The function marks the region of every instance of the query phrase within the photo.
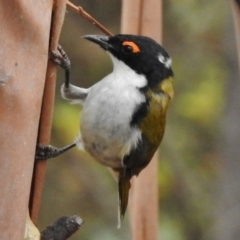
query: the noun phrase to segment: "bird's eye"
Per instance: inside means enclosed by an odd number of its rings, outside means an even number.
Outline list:
[[[131,54],[133,51],[133,50],[132,46],[128,45],[124,45],[122,49],[123,53],[127,54]]]
[[[140,50],[137,44],[132,41],[124,41],[122,44],[122,49],[123,53],[127,54],[136,53],[140,52]]]

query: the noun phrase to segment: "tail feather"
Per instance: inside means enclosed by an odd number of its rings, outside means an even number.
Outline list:
[[[121,223],[123,219],[127,208],[129,195],[129,190],[131,186],[130,179],[131,177],[128,176],[128,174],[120,174],[119,176],[118,183],[119,201],[118,221],[118,228],[122,227],[121,226]]]

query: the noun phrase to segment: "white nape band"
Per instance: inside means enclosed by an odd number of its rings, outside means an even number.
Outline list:
[[[161,63],[163,63],[166,68],[170,68],[172,63],[172,62],[171,58],[165,57],[161,54],[160,54],[158,58]]]

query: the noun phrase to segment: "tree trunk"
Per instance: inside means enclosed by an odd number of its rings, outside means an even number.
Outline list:
[[[1,239],[6,240],[12,239],[17,240],[23,239],[28,207],[28,202],[32,175],[38,128],[47,64],[50,26],[52,7],[52,1],[43,0],[39,1],[28,0],[8,1],[0,0],[0,20],[1,24],[0,37],[1,46],[0,55],[0,190],[0,225]]]

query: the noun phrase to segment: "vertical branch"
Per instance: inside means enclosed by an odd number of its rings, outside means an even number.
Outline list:
[[[53,62],[49,60],[47,68],[45,86],[42,104],[41,114],[39,127],[38,142],[43,144],[48,145],[50,141],[51,131],[53,112],[54,100],[55,96],[56,74],[56,66]],[[36,223],[39,215],[41,200],[42,192],[44,181],[46,166],[46,160],[35,161],[34,173],[32,181],[32,185],[30,203],[29,202],[31,217],[33,222]],[[66,4],[66,0],[58,0],[54,2],[53,10],[51,31],[50,42],[50,50],[56,50],[65,14]]]
[[[0,1],[0,15],[1,29],[0,40],[1,44],[0,57],[0,207],[0,225],[1,239],[12,239],[16,240],[23,239],[27,214],[34,159],[40,112],[48,54],[48,42],[50,29],[52,1],[46,0],[31,2],[33,1],[19,0],[17,1]]]
[[[235,31],[236,42],[235,42],[232,22],[229,21],[225,31],[224,46],[226,48],[225,53],[225,61],[228,69],[227,78],[227,83],[225,89],[225,105],[220,127],[221,131],[221,138],[219,148],[220,157],[219,162],[220,169],[217,183],[215,187],[218,191],[216,197],[216,208],[215,217],[216,221],[213,227],[209,233],[204,239],[229,240],[235,240],[239,239],[240,233],[239,223],[240,217],[238,209],[239,209],[239,204],[240,192],[239,185],[240,177],[239,172],[240,166],[239,162],[240,150],[239,146],[240,138],[240,128],[239,124],[240,112],[239,104],[240,100],[238,81],[239,81],[240,53],[240,1],[232,0],[230,2],[232,8]],[[236,51],[237,50],[238,60],[237,62]],[[237,43],[237,48],[236,50],[236,43]]]
[[[148,167],[142,171],[138,177],[133,179],[132,184],[131,197],[130,201],[131,207],[131,216],[132,234],[134,240],[158,240],[158,214],[159,210],[158,207],[158,196],[157,175],[158,163],[157,165],[158,154],[155,155]],[[159,0],[122,0],[122,32],[125,33],[144,35],[151,37],[161,43],[162,33],[161,2]]]

